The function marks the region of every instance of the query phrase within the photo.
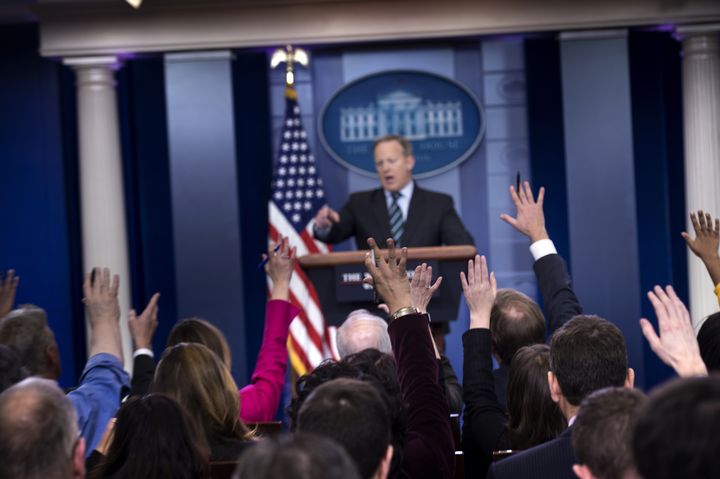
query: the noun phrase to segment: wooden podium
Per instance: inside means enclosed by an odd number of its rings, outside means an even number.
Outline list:
[[[329,326],[339,326],[351,311],[363,308],[379,315],[384,315],[374,302],[372,288],[362,282],[367,273],[364,263],[367,250],[304,255],[297,260],[315,286],[326,321]],[[433,280],[439,275],[443,276],[443,283],[433,298],[428,309],[434,322],[448,322],[457,318],[459,300],[462,292],[458,273],[467,269],[467,260],[475,256],[476,248],[472,245],[453,246],[408,248],[407,270],[410,274],[416,266],[424,262],[433,267]]]

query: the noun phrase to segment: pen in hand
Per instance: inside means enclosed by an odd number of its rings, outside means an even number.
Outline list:
[[[262,268],[266,265],[270,258],[268,255],[267,257],[263,258],[257,266],[257,270]],[[273,253],[277,253],[280,249],[282,244],[282,240],[273,248]]]

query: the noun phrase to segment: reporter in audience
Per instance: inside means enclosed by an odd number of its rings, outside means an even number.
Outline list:
[[[637,390],[626,388],[606,388],[593,393],[582,401],[572,432],[572,446],[577,458],[577,463],[573,466],[573,470],[579,479],[638,479],[632,452],[632,435],[634,423],[641,408],[646,400],[645,394]]]
[[[210,457],[212,461],[235,460],[249,445],[252,434],[239,417],[240,404],[236,385],[229,371],[217,355],[200,343],[180,343],[165,350],[156,370],[152,388],[153,392],[168,395],[180,403],[201,428],[210,447]]]
[[[370,238],[368,244],[372,251],[366,255],[365,264],[372,277],[376,290],[391,312],[388,331],[398,368],[398,376],[403,396],[407,402],[408,422],[406,441],[400,477],[419,478],[452,478],[454,467],[454,450],[447,403],[438,379],[438,368],[428,324],[428,317],[413,307],[406,273],[407,249],[403,248],[398,256],[392,239],[387,239],[387,261],[382,257],[381,252],[374,239]],[[375,255],[376,262],[372,260],[370,255]]]
[[[278,439],[265,439],[261,441],[243,455],[233,475],[233,479],[361,479],[356,466],[344,448],[328,438],[307,433],[296,433],[283,436]]]
[[[491,312],[495,304],[496,286],[494,274],[489,274],[485,257],[477,255],[474,260],[468,261],[467,275],[461,272],[461,280],[465,297],[470,313],[470,328],[463,336],[464,360],[464,387],[465,409],[463,432],[463,441],[466,453],[466,471],[470,477],[484,477],[494,450],[511,449],[525,449],[555,438],[566,427],[566,423],[558,407],[551,398],[547,383],[548,357],[548,347],[543,344],[521,347],[512,359],[508,384],[508,397],[509,419],[496,397],[492,372],[491,341]]]
[[[720,302],[720,256],[717,251],[720,244],[720,218],[713,219],[711,215],[702,211],[691,212],[690,217],[696,235],[694,239],[686,232],[681,233],[691,251],[703,262],[715,287],[714,291]],[[703,321],[697,337],[702,358],[709,370],[716,371],[720,370],[720,313],[713,313]]]
[[[74,406],[54,381],[35,377],[23,380],[0,394],[0,476],[4,479],[82,479],[85,475],[84,459],[85,449],[85,441],[78,428],[78,421]]]
[[[275,244],[271,244],[268,249],[265,271],[273,283],[271,297],[266,306],[265,325],[262,344],[249,385],[239,390],[241,408],[240,416],[243,421],[250,422],[271,421],[277,410],[284,385],[287,366],[287,352],[286,345],[290,324],[299,312],[298,308],[289,302],[289,287],[295,261],[296,249],[289,247],[287,238],[281,238],[280,249],[275,252]],[[205,345],[221,359],[227,368],[231,368],[231,353],[226,339],[222,332],[209,322],[200,318],[190,318],[179,322],[173,327],[168,338],[168,347],[185,342],[196,342]],[[149,389],[154,367],[146,352],[145,357],[135,356],[135,375],[142,375],[146,378],[138,382],[138,388],[133,390],[135,394],[144,394]],[[144,361],[138,370],[139,360]]]
[[[0,344],[0,394],[2,392],[14,384],[18,383],[27,376],[27,372],[23,367],[17,354],[7,346]]]
[[[582,400],[594,391],[607,387],[633,387],[634,371],[627,365],[627,353],[624,338],[620,330],[612,323],[596,316],[580,315],[571,319],[553,334],[550,345],[550,370],[547,375],[552,398],[558,405],[570,425],[558,438],[514,455],[491,465],[489,477],[506,478],[535,477],[539,470],[550,476],[560,478],[574,478],[572,467],[576,461],[571,442],[572,425]]]
[[[345,448],[356,464],[363,479],[384,479],[388,477],[393,448],[391,442],[390,419],[388,412],[381,396],[373,386],[365,382],[353,379],[339,378],[325,383],[316,389],[305,401],[299,412],[297,431],[316,434],[332,439]]]
[[[93,450],[103,435],[106,425],[119,407],[121,398],[129,387],[130,380],[123,368],[123,357],[119,324],[120,311],[117,296],[120,278],[116,275],[111,279],[110,269],[95,268],[92,275],[86,273],[83,284],[84,302],[90,326],[90,345],[89,358],[80,379],[80,386],[67,394],[76,410],[79,428],[87,446],[87,453]],[[53,333],[49,327],[45,311],[35,306],[25,306],[11,312],[0,320],[0,344],[5,344],[17,353],[28,374],[55,380],[59,379],[61,367],[59,350]]]
[[[720,447],[720,377],[713,375],[709,377],[698,377],[677,379],[659,387],[650,394],[649,399],[641,410],[633,431],[632,448],[638,471],[643,478],[650,479],[668,479],[683,478],[708,479],[720,477],[720,462],[717,455]]]
[[[108,451],[96,467],[88,475],[88,479],[115,478],[136,478],[159,479],[167,478],[188,479],[203,479],[209,477],[209,450],[205,438],[185,411],[176,401],[167,396],[151,394],[141,398],[131,398],[120,409],[117,415]]]

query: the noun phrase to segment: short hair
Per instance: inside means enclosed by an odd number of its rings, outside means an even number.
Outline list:
[[[407,425],[407,410],[397,376],[397,365],[393,356],[372,349],[368,349],[351,355],[338,362],[331,360],[325,361],[309,373],[300,377],[296,381],[296,397],[291,400],[286,412],[290,422],[290,430],[294,432],[297,428],[299,412],[305,401],[316,388],[329,381],[339,378],[352,378],[367,382],[378,389],[385,403],[391,420],[391,435],[394,451],[390,467],[390,476],[394,478],[394,473],[400,469]]]
[[[233,479],[273,479],[281,477],[287,479],[361,479],[355,464],[345,449],[329,438],[307,433],[296,433],[282,436],[276,439],[263,439],[243,453],[233,475]]]
[[[508,436],[511,449],[527,449],[555,438],[567,427],[566,421],[557,404],[552,399],[547,381],[547,373],[549,369],[549,347],[545,344],[537,344],[520,348],[513,358],[510,367],[507,386],[508,428]]]
[[[373,153],[377,147],[381,143],[395,141],[399,143],[402,148],[404,157],[412,156],[412,143],[408,139],[403,136],[394,134],[388,134],[390,135],[385,135],[376,139],[373,144]]]
[[[720,478],[720,462],[717,455],[720,448],[720,376],[712,375],[708,377],[677,379],[667,383],[654,390],[638,415],[633,434],[632,447],[638,471],[643,477],[657,479],[667,479],[680,477],[709,478]]]
[[[550,370],[554,373],[563,395],[571,405],[577,406],[590,393],[606,387],[622,387],[627,377],[628,369],[626,345],[622,332],[612,323],[595,315],[578,315],[570,320],[553,334],[550,345]]]
[[[150,394],[143,397],[132,398],[123,404],[118,412],[112,439],[109,449],[102,460],[88,475],[89,479],[109,477],[144,477],[190,479],[209,476],[209,449],[204,437],[182,406],[170,397],[158,394]]]
[[[170,396],[179,402],[202,428],[209,443],[214,438],[226,438],[247,439],[252,435],[239,416],[240,406],[238,389],[228,369],[218,356],[205,346],[198,343],[180,343],[165,350],[155,372],[152,391]]]
[[[170,347],[182,343],[196,343],[205,345],[222,360],[229,370],[230,370],[232,361],[230,348],[224,335],[218,328],[208,321],[199,317],[190,317],[182,320],[175,324],[169,334],[166,347]]]
[[[703,323],[698,333],[697,338],[701,356],[706,366],[709,371],[720,371],[720,311],[709,316]]]
[[[392,349],[389,335],[387,331],[388,325],[383,319],[375,315],[364,309],[359,309],[350,313],[337,331],[337,347],[340,357],[343,358],[351,354],[356,353],[368,348],[376,349],[383,353],[392,354]]]
[[[597,479],[621,478],[629,472],[635,469],[632,453],[632,435],[635,419],[640,408],[646,400],[645,394],[637,390],[621,387],[600,389],[592,393],[582,401],[572,429],[572,446],[579,464],[586,465]]]
[[[491,311],[490,325],[492,346],[493,351],[502,363],[509,364],[517,351],[522,347],[545,342],[546,332],[545,319],[537,303],[521,292],[511,289],[499,289]]]
[[[31,305],[26,305],[11,312],[0,320],[0,343],[9,347],[19,356],[21,363],[31,375],[41,376],[50,373],[47,357],[47,349],[55,343],[55,338],[48,325],[46,312],[41,308]]]
[[[391,442],[390,431],[390,418],[379,392],[371,384],[354,379],[340,378],[328,382],[318,387],[307,399],[300,410],[298,420],[298,431],[309,432],[329,437],[342,445],[354,460],[362,477],[368,479],[372,477],[382,461]]]
[[[78,430],[76,413],[72,404],[55,382],[51,380],[34,377],[26,379],[4,391],[0,396],[0,477],[9,478],[40,479],[62,478],[71,477],[73,457],[80,435]]]
[[[19,356],[10,348],[4,345],[0,344],[0,393],[2,392],[14,384],[19,382],[27,376],[26,370],[22,367]]]

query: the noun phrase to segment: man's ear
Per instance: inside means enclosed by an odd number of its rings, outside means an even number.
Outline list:
[[[573,471],[578,478],[583,479],[594,479],[594,476],[590,470],[586,465],[576,464],[573,467]]]
[[[78,438],[78,442],[73,454],[72,461],[73,479],[81,479],[85,477],[85,441],[83,437]]]
[[[382,458],[377,470],[373,477],[375,479],[385,479],[389,476],[389,471],[394,449],[392,445],[388,445],[385,456]]]
[[[45,358],[47,367],[46,370],[49,379],[57,380],[60,376],[61,370],[61,362],[59,350],[56,342],[54,340],[51,344],[46,347],[45,352]]]
[[[548,381],[551,397],[554,402],[559,403],[562,397],[562,392],[559,385],[557,379],[552,371],[548,371],[547,375]]]
[[[635,375],[633,368],[628,368],[627,373],[627,374],[624,385],[627,388],[631,389],[634,387],[634,383]]]
[[[413,155],[409,155],[407,158],[409,170],[412,171],[413,167],[414,168],[416,161],[414,156]]]

